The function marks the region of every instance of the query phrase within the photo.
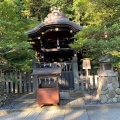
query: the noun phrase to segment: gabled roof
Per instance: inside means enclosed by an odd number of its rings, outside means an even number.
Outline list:
[[[101,63],[105,62],[103,63],[109,63],[112,57],[112,56],[108,54],[108,55],[105,56],[99,59],[99,62]]]

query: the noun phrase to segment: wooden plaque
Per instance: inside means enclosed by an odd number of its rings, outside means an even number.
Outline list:
[[[90,60],[89,58],[85,58],[84,60],[83,58],[83,69],[91,69]]]

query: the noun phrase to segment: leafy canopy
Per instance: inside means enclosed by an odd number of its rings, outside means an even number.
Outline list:
[[[28,15],[29,11],[27,8],[27,6],[28,0],[21,1],[17,0],[5,0],[1,2],[0,3],[0,39],[0,62],[5,65],[7,70],[8,69],[21,70],[26,71],[30,69],[29,64],[31,63],[31,59],[34,53],[29,50],[28,49],[29,44],[27,41],[28,38],[27,37],[24,32],[29,29],[30,20],[28,19]]]
[[[119,0],[114,1],[112,0],[104,0],[106,1],[100,0],[91,0],[93,1],[85,0],[76,0],[73,5],[74,10],[76,10],[81,14],[75,13],[81,16],[76,16],[76,19],[78,19],[77,17],[81,18],[81,24],[85,25],[86,26],[87,24],[87,27],[84,27],[84,29],[78,33],[75,37],[77,40],[74,44],[71,44],[71,47],[76,50],[79,51],[85,50],[88,52],[83,56],[86,57],[90,57],[94,63],[97,63],[98,58],[99,58],[108,54],[112,55],[113,56],[111,61],[115,67],[120,67],[120,18],[119,14],[120,10],[120,5]],[[82,18],[84,18],[83,22],[82,19]]]
[[[120,5],[119,0],[83,0],[49,0],[51,1],[45,0],[0,0],[0,63],[4,65],[6,69],[11,69],[18,70],[27,71],[31,69],[31,65],[32,59],[35,53],[32,51],[28,49],[29,43],[27,42],[28,38],[26,34],[24,34],[25,32],[34,27],[42,22],[49,12],[51,7],[60,7],[61,11],[67,15],[70,19],[71,20],[81,25],[85,26],[83,30],[78,33],[75,37],[78,40],[73,44],[70,46],[77,51],[81,51],[85,50],[88,52],[83,56],[86,57],[90,57],[94,63],[96,63],[98,58],[99,58],[107,54],[111,54],[113,57],[112,62],[113,62],[115,66],[120,67],[120,15],[119,17],[120,9]]]

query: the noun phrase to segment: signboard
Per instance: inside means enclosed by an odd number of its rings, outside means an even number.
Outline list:
[[[90,60],[90,58],[87,58],[83,59],[83,69],[91,69]]]

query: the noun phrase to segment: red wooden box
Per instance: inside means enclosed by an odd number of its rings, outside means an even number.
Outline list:
[[[59,88],[40,88],[38,89],[37,90],[37,103],[41,106],[50,104],[57,105],[59,104],[59,98],[60,100],[59,95]]]

